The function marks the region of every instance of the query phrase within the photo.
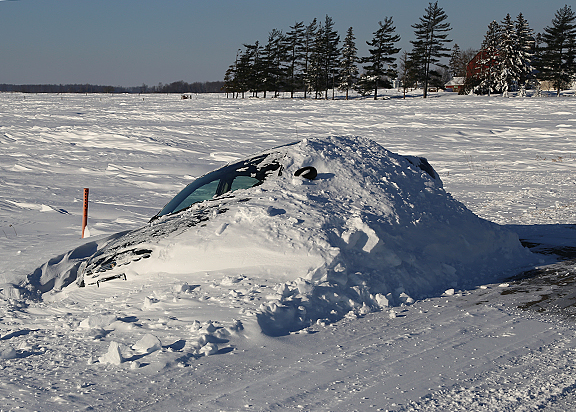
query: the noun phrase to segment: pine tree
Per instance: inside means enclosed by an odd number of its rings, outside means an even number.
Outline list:
[[[328,89],[332,88],[332,98],[334,98],[335,81],[336,79],[338,66],[339,64],[340,50],[338,46],[340,41],[340,37],[334,27],[334,23],[331,17],[326,14],[323,30],[324,34],[322,47],[324,55],[323,57],[325,81],[326,99],[328,99]]]
[[[365,97],[370,95],[374,90],[374,80],[372,76],[368,76],[364,71],[360,76],[356,84],[355,89],[361,96]]]
[[[227,93],[226,94],[227,99],[229,97],[229,93],[232,93],[232,98],[234,98],[235,92],[235,67],[236,66],[232,65],[225,71],[223,90]]]
[[[417,80],[416,81],[417,74],[414,69],[413,63],[410,59],[410,54],[405,51],[401,56],[399,61],[400,63],[398,80],[399,78],[403,92],[403,97],[405,100],[407,90],[416,86]]]
[[[498,90],[501,90],[504,96],[508,96],[508,91],[510,90],[514,91],[519,80],[519,70],[516,50],[517,40],[515,27],[510,15],[508,13],[500,25],[499,63],[498,67],[497,80],[496,78]]]
[[[290,92],[290,97],[293,98],[295,91],[303,86],[302,74],[303,70],[305,55],[305,35],[306,29],[303,22],[296,22],[294,26],[290,26],[290,30],[285,36],[288,60],[287,73],[287,87]]]
[[[357,54],[357,49],[352,27],[350,27],[344,40],[342,51],[342,58],[340,62],[339,72],[338,74],[339,90],[346,91],[346,101],[349,97],[349,90],[353,88],[358,79]]]
[[[385,77],[391,78],[396,76],[396,67],[394,55],[398,53],[401,49],[393,45],[400,40],[400,36],[395,33],[395,28],[391,17],[385,17],[384,22],[380,21],[379,23],[380,28],[375,32],[372,40],[365,43],[372,48],[368,49],[370,56],[363,58],[361,63],[370,63],[363,67],[366,75],[373,83],[374,97],[376,101],[378,94],[378,86],[383,83]]]
[[[524,94],[527,82],[531,79],[533,70],[532,65],[532,60],[534,55],[535,41],[533,34],[533,31],[529,26],[522,13],[520,13],[517,17],[515,24],[516,36],[516,51],[518,60],[517,65],[519,71],[518,76],[518,80],[520,85],[521,93]]]
[[[325,36],[324,34],[325,30],[323,25],[319,24],[316,28],[313,39],[310,52],[306,77],[312,91],[314,91],[316,100],[326,89],[326,80],[328,75],[325,71],[325,50],[324,46]]]
[[[538,67],[539,77],[543,80],[548,80],[552,82],[559,96],[561,90],[569,86],[576,77],[576,16],[569,6],[565,5],[562,9],[559,9],[556,13],[551,26],[546,27],[540,38],[544,44],[539,51]]]
[[[333,28],[334,24],[331,18],[327,14],[324,25],[320,24],[316,29],[309,57],[307,72],[306,77],[311,89],[315,92],[315,97],[318,98],[325,92],[325,98],[328,99],[328,90],[335,87],[335,83],[339,61],[340,52],[338,47],[339,41],[339,35]]]
[[[478,51],[473,49],[461,50],[458,44],[455,44],[452,51],[449,63],[449,71],[452,77],[466,77],[467,73],[467,67],[469,63],[476,55]]]
[[[263,51],[261,58],[263,68],[263,72],[262,76],[263,82],[264,97],[266,97],[266,90],[274,91],[274,97],[277,97],[281,88],[286,84],[286,68],[283,64],[288,60],[287,53],[288,49],[287,49],[284,35],[280,30],[274,29],[269,34],[268,41]]]
[[[244,98],[244,91],[247,90],[251,91],[254,97],[258,97],[258,93],[263,90],[264,79],[265,73],[262,60],[261,61],[262,47],[257,40],[254,44],[244,44],[246,51],[240,56],[239,64],[242,71],[241,76],[243,83],[242,93]]]
[[[539,69],[542,59],[543,43],[542,38],[542,34],[538,33],[535,37],[534,50],[534,54],[532,58],[532,64],[534,68],[534,75],[535,79],[534,83],[536,90],[535,96],[540,97],[542,92],[541,85],[539,78],[541,78],[539,71]]]
[[[260,81],[259,76],[259,53],[260,47],[257,41],[254,45],[244,45],[245,49],[244,52],[238,53],[237,60],[234,76],[234,81],[236,89],[236,93],[241,93],[243,98],[246,91],[253,90],[257,82]]]
[[[268,90],[273,90],[275,86],[274,65],[274,44],[275,40],[274,37],[276,34],[275,29],[269,33],[268,39],[259,56],[260,68],[260,81],[256,88],[257,91],[263,91],[263,97],[266,98]]]
[[[241,49],[238,49],[236,56],[236,59],[233,65],[230,65],[225,74],[224,81],[224,89],[227,94],[227,98],[229,93],[232,93],[232,98],[236,98],[240,92],[239,87],[238,66],[239,56],[241,52]]]
[[[453,77],[462,77],[461,63],[462,59],[462,52],[458,44],[454,44],[450,58],[449,63],[449,68],[450,72]]]
[[[480,90],[487,91],[489,95],[496,90],[496,75],[500,62],[500,47],[501,43],[500,26],[497,21],[493,21],[489,24],[488,29],[481,47],[481,53],[477,68],[480,72],[478,79]]]
[[[304,56],[303,69],[302,80],[304,84],[304,99],[306,99],[308,92],[312,90],[313,77],[310,72],[312,57],[314,53],[315,43],[318,26],[316,17],[306,28],[304,32],[304,51],[303,49]]]
[[[438,63],[440,58],[445,57],[450,57],[449,49],[444,46],[452,40],[447,39],[448,33],[451,29],[450,24],[446,22],[447,16],[441,7],[438,6],[438,2],[433,3],[429,3],[429,5],[425,10],[424,16],[420,18],[420,22],[411,26],[415,29],[416,40],[412,41],[413,47],[411,59],[416,65],[419,73],[419,80],[423,81],[424,87],[424,98],[426,98],[429,84],[432,65]]]

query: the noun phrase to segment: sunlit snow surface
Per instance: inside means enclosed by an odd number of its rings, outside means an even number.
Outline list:
[[[521,288],[510,282],[463,291],[457,283],[442,296],[398,307],[399,293],[378,312],[367,314],[372,308],[357,307],[344,319],[332,324],[328,316],[300,334],[273,338],[262,335],[255,319],[261,302],[270,307],[293,292],[276,270],[267,277],[227,270],[199,273],[190,283],[182,273],[163,273],[157,275],[108,282],[100,288],[79,288],[45,294],[43,301],[18,300],[18,292],[5,285],[0,313],[0,409],[49,410],[289,410],[411,410],[525,410],[541,406],[556,410],[567,409],[575,386],[573,326],[561,316],[524,310],[541,296],[536,293],[500,293]],[[175,193],[194,178],[233,160],[289,142],[331,136],[360,136],[371,139],[392,152],[426,157],[441,176],[446,191],[480,217],[508,227],[527,240],[570,246],[575,242],[571,225],[574,214],[574,136],[576,100],[571,97],[512,99],[439,95],[431,99],[328,101],[277,99],[235,100],[201,94],[185,101],[176,96],[40,95],[2,94],[0,102],[0,283],[18,282],[42,264],[89,241],[100,241],[111,234],[143,226]],[[90,239],[80,240],[82,188],[90,187]],[[210,238],[225,237],[233,222],[212,228]],[[357,232],[362,229],[361,218],[348,224]],[[567,280],[539,288],[557,288],[571,283]],[[268,217],[289,218],[283,214],[268,213]]]

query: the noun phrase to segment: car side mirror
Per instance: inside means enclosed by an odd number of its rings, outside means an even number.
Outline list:
[[[311,166],[307,166],[297,170],[294,174],[294,176],[298,177],[300,176],[307,179],[312,180],[316,178],[318,174],[316,168],[315,168]]]

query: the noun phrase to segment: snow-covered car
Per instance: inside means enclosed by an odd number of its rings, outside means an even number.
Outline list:
[[[526,265],[531,253],[521,245],[516,234],[478,217],[444,191],[440,177],[423,157],[395,155],[372,140],[355,137],[327,137],[307,140],[275,148],[221,168],[197,179],[178,194],[142,228],[118,234],[57,259],[59,271],[45,264],[33,277],[39,290],[68,287],[93,287],[162,276],[199,284],[210,279],[251,279],[241,293],[234,289],[229,292],[243,297],[243,304],[257,304],[258,322],[265,333],[278,334],[301,328],[316,318],[339,318],[350,312],[368,311],[387,306],[408,303],[414,299],[440,294],[449,288],[468,286],[500,278],[509,271]]]
[[[188,185],[171,200],[152,218],[147,226],[127,233],[113,240],[88,259],[82,263],[77,280],[78,286],[95,285],[99,286],[101,282],[120,278],[126,280],[126,276],[121,267],[140,260],[150,258],[154,249],[147,246],[169,236],[199,225],[203,225],[208,220],[228,211],[232,204],[251,202],[249,190],[262,184],[269,178],[277,178],[281,176],[284,169],[288,165],[290,148],[297,143],[292,143],[224,166],[200,177]],[[404,156],[411,164],[426,172],[432,179],[439,180],[438,175],[425,158]],[[317,179],[317,171],[314,166],[303,165],[291,174],[307,180]],[[282,209],[270,209],[269,213],[282,213]],[[184,212],[183,216],[174,216]],[[224,254],[221,259],[227,259]]]

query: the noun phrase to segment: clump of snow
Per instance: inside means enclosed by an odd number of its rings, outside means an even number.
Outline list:
[[[105,328],[117,320],[116,315],[110,314],[101,314],[97,315],[91,315],[85,319],[80,322],[79,327],[84,329]]]
[[[111,341],[107,352],[103,356],[99,357],[99,362],[105,364],[119,365],[125,361],[124,357],[121,353],[120,344],[114,341]]]
[[[161,349],[162,345],[160,339],[154,335],[150,334],[146,334],[146,335],[133,345],[132,349],[138,353],[143,354],[148,354]]]
[[[209,356],[218,353],[218,348],[216,344],[214,343],[208,343],[206,344],[200,348],[199,353],[205,356]]]
[[[9,345],[3,345],[1,346],[0,347],[0,359],[7,360],[11,359],[15,359],[17,357],[17,353],[15,349],[11,346]]]

